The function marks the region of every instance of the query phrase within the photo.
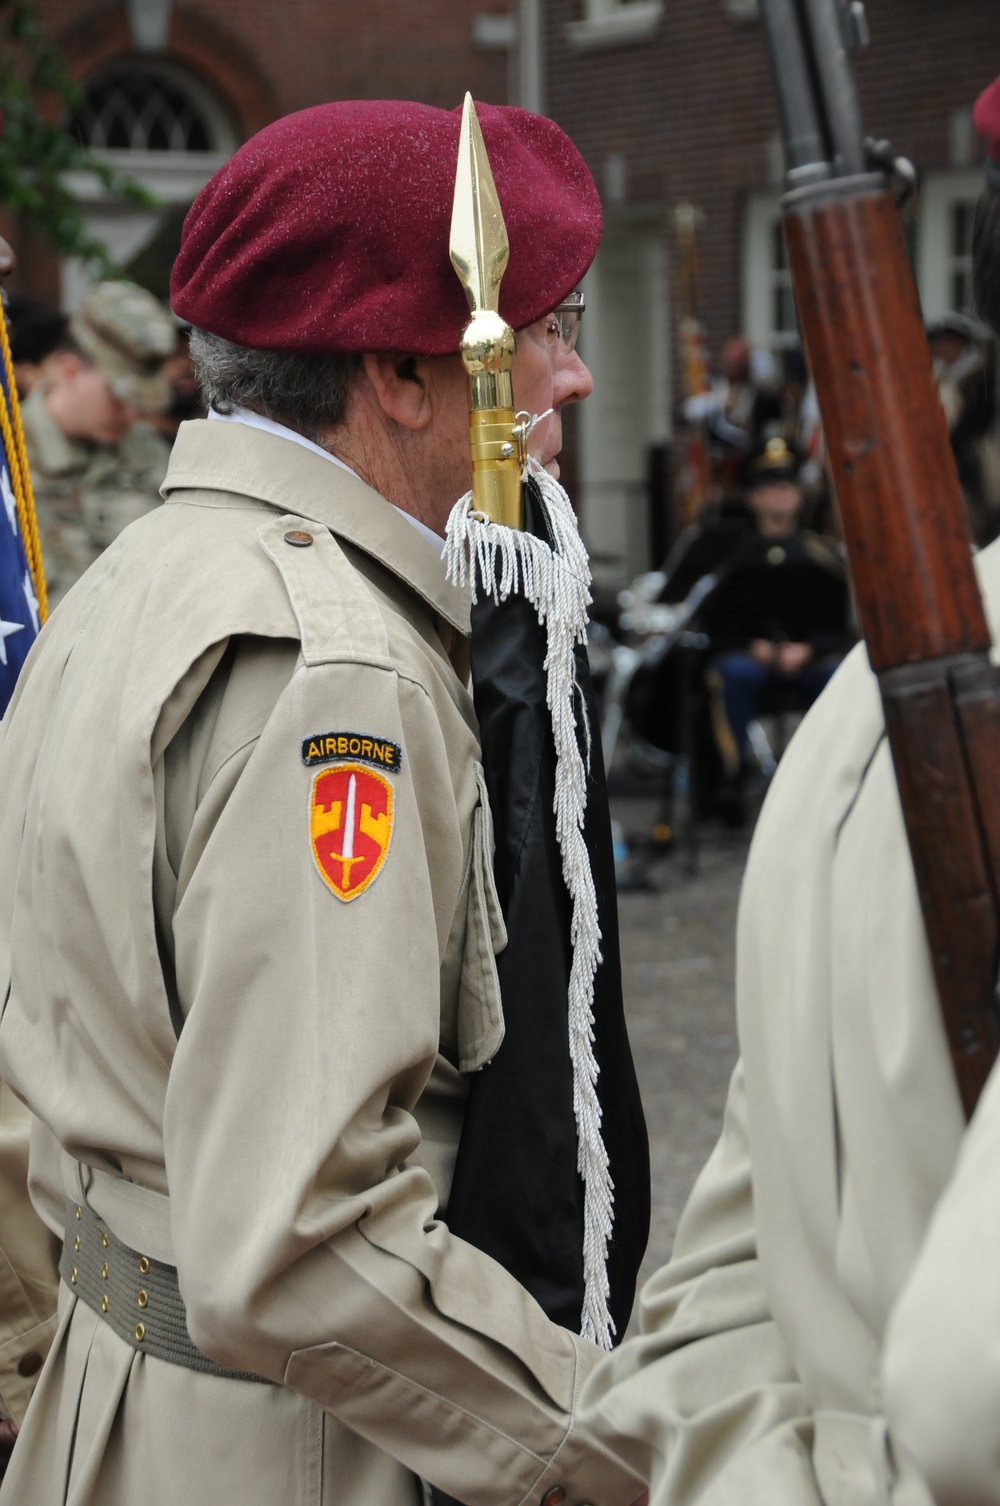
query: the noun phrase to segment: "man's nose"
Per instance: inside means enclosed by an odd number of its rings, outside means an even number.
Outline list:
[[[553,406],[557,409],[570,403],[582,401],[592,393],[594,383],[592,374],[577,352],[573,350],[561,361],[554,381]]]

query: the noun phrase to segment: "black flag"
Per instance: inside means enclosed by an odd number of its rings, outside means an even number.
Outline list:
[[[522,1283],[552,1319],[579,1333],[583,1298],[584,1191],[577,1167],[577,1140],[568,1034],[571,900],[564,881],[553,808],[556,758],[546,694],[546,633],[532,604],[517,594],[498,604],[480,589],[472,620],[472,676],[496,839],[495,876],[508,933],[508,947],[497,957],[506,1026],[505,1038],[493,1061],[472,1077],[447,1217],[450,1230],[496,1258]],[[619,1338],[627,1325],[649,1229],[649,1147],[623,1013],[613,852],[604,776],[586,649],[577,649],[577,678],[590,728],[585,836],[597,892],[602,958],[595,979],[593,1013],[602,1130],[614,1185],[614,1227],[608,1254],[611,1313]],[[525,530],[547,539],[544,505],[533,480],[525,485]],[[580,738],[589,739],[581,714]]]

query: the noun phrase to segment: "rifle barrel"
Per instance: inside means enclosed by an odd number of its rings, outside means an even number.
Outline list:
[[[819,398],[830,474],[835,485],[869,660],[879,680],[885,720],[947,1037],[963,1106],[970,1116],[1000,1048],[997,972],[1000,959],[1000,803],[994,771],[1000,736],[1000,673],[990,661],[990,633],[973,566],[968,523],[899,218],[882,173],[866,172],[864,130],[847,52],[845,0],[761,0],[785,129],[789,164],[784,225],[802,335]]]
[[[810,55],[815,61],[822,60],[822,67],[816,67],[833,152],[836,176],[854,176],[865,172],[865,136],[855,82],[848,55],[842,6],[842,0],[836,0],[833,6],[828,0],[800,0],[810,39]]]
[[[789,186],[801,186],[826,179],[831,175],[830,151],[821,116],[816,104],[815,89],[801,14],[795,0],[760,0],[766,40],[778,96],[788,170]]]

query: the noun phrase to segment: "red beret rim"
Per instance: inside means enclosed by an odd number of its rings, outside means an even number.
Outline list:
[[[997,77],[978,97],[973,110],[973,122],[976,129],[989,143],[990,154],[994,161],[1000,163],[1000,77]]]
[[[251,138],[210,180],[188,213],[171,283],[173,312],[196,326],[246,346],[324,354],[388,350],[427,356],[454,353],[470,313],[447,254],[460,113],[401,101],[340,101],[285,116]],[[577,286],[597,250],[602,224],[600,199],[583,159],[555,122],[512,107],[479,105],[478,110],[511,242],[510,262],[501,287],[500,313],[518,330],[540,319]]]

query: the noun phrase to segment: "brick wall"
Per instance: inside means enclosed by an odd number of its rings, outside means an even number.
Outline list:
[[[773,184],[771,144],[778,122],[759,23],[733,22],[719,0],[665,0],[663,18],[652,42],[576,52],[566,40],[566,22],[580,18],[582,0],[551,0],[548,15],[548,109],[579,146],[601,185],[608,154],[620,153],[626,160],[626,203],[668,209],[682,200],[696,203],[706,216],[701,238],[701,312],[713,350],[740,325],[740,246],[744,195]],[[1000,70],[1000,25],[994,0],[867,0],[872,46],[856,63],[867,129],[874,135],[886,135],[923,169],[949,166],[949,122]]]
[[[174,4],[167,55],[193,66],[222,88],[246,133],[261,126],[265,119],[336,98],[408,97],[443,107],[454,106],[468,87],[482,100],[503,102],[507,93],[506,55],[474,46],[471,17],[477,12],[504,8],[502,0],[339,0],[336,4],[302,0],[203,0],[197,4]],[[81,6],[78,0],[39,0],[42,18],[63,46],[77,77],[84,77],[112,57],[132,50],[124,4]]]
[[[301,0],[203,0],[196,4],[174,3],[166,57],[200,75],[228,109],[239,138],[244,138],[282,114],[337,98],[412,98],[447,109],[459,104],[467,87],[482,101],[505,102],[508,89],[506,53],[476,46],[471,25],[475,13],[506,9],[506,0],[337,0],[337,4]],[[123,2],[84,4],[79,0],[38,0],[39,17],[61,47],[76,80],[85,81],[106,64],[135,52]],[[46,245],[14,225],[0,212],[0,233],[6,232],[20,251],[20,266],[10,286],[51,301],[60,299],[58,261]]]

